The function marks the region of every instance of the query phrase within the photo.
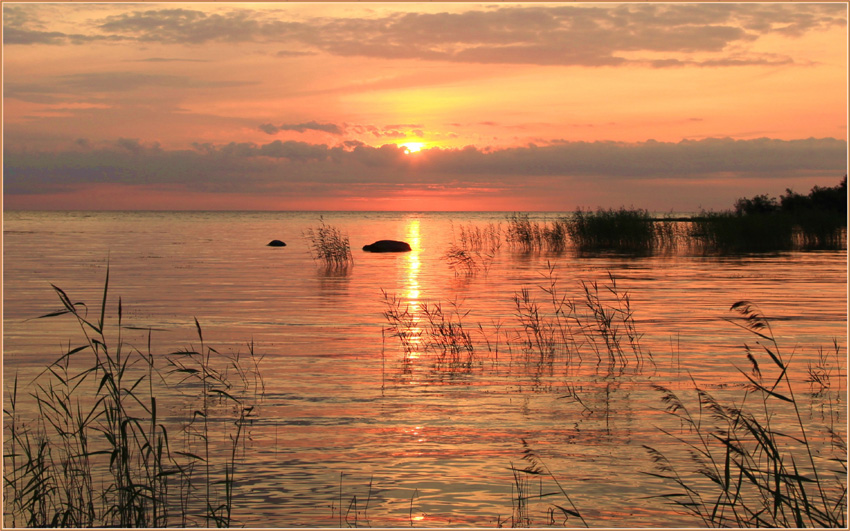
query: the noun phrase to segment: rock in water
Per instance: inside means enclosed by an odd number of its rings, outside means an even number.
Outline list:
[[[275,239],[275,240],[270,241],[267,245],[267,246],[276,247],[285,247],[286,245],[283,241]]]
[[[412,250],[408,243],[402,241],[388,240],[380,240],[362,247],[364,251],[381,253],[382,252],[407,252]]]

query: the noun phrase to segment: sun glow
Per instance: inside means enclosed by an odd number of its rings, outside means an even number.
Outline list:
[[[426,144],[419,142],[408,142],[400,145],[400,147],[404,148],[407,153],[415,153],[420,151]]]

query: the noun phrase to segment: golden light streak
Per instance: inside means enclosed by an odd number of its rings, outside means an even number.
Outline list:
[[[407,275],[407,299],[412,304],[418,304],[420,294],[419,275],[421,267],[420,255],[420,223],[419,219],[409,219],[407,226],[407,231],[406,240],[410,245],[412,250],[406,254],[406,260],[405,267]]]

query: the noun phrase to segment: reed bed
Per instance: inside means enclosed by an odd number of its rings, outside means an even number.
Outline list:
[[[618,210],[610,209],[599,209],[595,212],[579,210],[567,221],[567,231],[577,251],[588,251],[609,250],[634,253],[650,253],[665,241],[671,238],[663,228],[669,225],[657,225],[647,210],[629,209],[622,207]]]
[[[498,252],[502,245],[502,230],[501,223],[494,223],[490,222],[484,226],[479,226],[471,223],[466,225],[462,224],[457,227],[457,237],[455,239],[458,246],[464,249],[491,254]],[[454,237],[454,225],[452,225]]]
[[[694,383],[697,396],[696,409],[668,388],[656,384],[668,412],[688,429],[676,433],[664,431],[687,450],[693,471],[679,472],[685,465],[668,458],[663,452],[651,447],[646,447],[658,470],[649,474],[677,485],[678,490],[661,496],[698,519],[703,525],[717,527],[846,528],[847,480],[847,446],[842,436],[829,427],[830,443],[826,449],[814,443],[810,427],[805,424],[801,412],[802,405],[795,395],[790,374],[790,356],[784,356],[767,320],[755,304],[745,301],[732,304],[731,310],[739,314],[742,322],[734,322],[757,338],[759,348],[744,347],[750,371],[739,370],[748,382],[747,391],[739,403],[725,404]],[[779,427],[774,419],[784,417],[794,419],[792,426]],[[694,480],[694,473],[708,481]]]
[[[672,221],[654,219],[647,210],[621,207],[620,209],[599,209],[595,212],[580,210],[568,216],[562,216],[546,222],[532,222],[527,214],[516,213],[509,216],[506,238],[511,247],[526,252],[541,251],[558,253],[570,249],[580,253],[607,251],[634,254],[647,254],[675,249],[681,236]]]
[[[698,219],[694,220],[689,231],[689,235],[694,245],[703,252],[709,254],[715,253],[724,254],[732,253],[789,250],[794,247],[794,224],[791,217],[779,214],[753,214],[741,216],[731,212],[703,212]]]
[[[318,227],[306,229],[304,235],[309,241],[310,256],[328,272],[345,272],[353,265],[354,261],[348,236],[335,226],[326,224],[320,216],[320,223]]]
[[[506,232],[506,240],[512,248],[525,252],[539,251],[560,252],[567,248],[567,219],[561,217],[549,222],[531,222],[527,213],[515,213],[507,217],[508,225]]]
[[[715,212],[704,212],[692,220],[688,232],[688,236],[692,247],[705,254],[720,254],[781,251],[801,249],[827,249],[834,250],[846,248],[846,219],[833,213],[808,210],[794,213],[782,212],[756,213],[742,215],[731,211]]]
[[[16,378],[4,408],[4,525],[14,527],[228,527],[237,523],[234,514],[245,441],[264,388],[253,343],[246,354],[223,354],[206,344],[200,324],[194,320],[199,345],[161,355],[151,353],[150,334],[145,352],[125,344],[122,302],[118,299],[116,320],[107,320],[109,269],[100,305],[91,318],[88,306],[53,286],[63,307],[41,318],[69,317],[80,327],[80,339],[46,369],[24,398]],[[830,422],[817,433],[804,420],[791,376],[791,357],[780,348],[768,321],[755,304],[741,300],[730,307],[738,319],[731,321],[756,338],[757,346],[743,348],[748,370],[739,370],[748,387],[730,404],[694,383],[694,400],[660,384],[651,384],[680,430],[659,428],[671,441],[665,448],[645,446],[655,476],[675,488],[659,496],[707,527],[846,527],[847,477],[846,446],[830,390],[842,384],[841,350],[837,340],[806,367],[812,397],[824,400]],[[403,366],[409,369],[417,359],[426,359],[438,375],[470,375],[489,355],[494,366],[506,362],[532,376],[563,366],[566,375],[584,363],[591,363],[605,383],[605,416],[607,420],[609,388],[627,366],[639,372],[655,360],[642,344],[630,296],[609,272],[607,282],[581,281],[570,291],[562,289],[555,267],[549,264],[539,285],[520,288],[514,295],[514,320],[484,327],[456,302],[409,302],[383,291],[385,333],[398,339],[404,353]],[[511,519],[497,522],[513,527],[589,525],[558,478],[524,438],[521,464],[510,463],[512,482]],[[365,495],[344,496],[342,473],[333,510],[341,526],[370,525],[369,506],[374,497],[372,477]],[[588,390],[568,385],[561,398],[572,397],[592,415]],[[24,418],[20,399],[33,399],[38,418]],[[545,509],[545,522],[535,518],[530,508],[538,501]],[[510,356],[499,361],[501,337]],[[418,491],[410,498],[410,522],[413,526],[413,507]],[[165,403],[162,396],[176,396],[179,403]],[[213,443],[212,434],[223,435],[223,443]]]
[[[383,292],[388,335],[399,339],[406,361],[420,354],[430,354],[435,367],[469,370],[482,361],[477,352],[498,358],[500,334],[504,332],[510,352],[517,351],[522,354],[521,363],[528,368],[552,367],[562,364],[568,370],[581,364],[586,358],[610,372],[630,367],[639,369],[648,362],[654,364],[651,353],[640,346],[642,334],[638,330],[628,291],[621,291],[614,276],[609,274],[609,283],[601,286],[596,282],[580,282],[582,297],[571,297],[559,287],[555,267],[550,264],[544,276],[546,282],[535,289],[526,286],[514,294],[515,320],[512,326],[499,323],[496,327],[496,336],[491,338],[482,323],[466,326],[463,321],[470,313],[462,311],[456,302],[449,303],[450,310],[444,310],[441,302],[405,304],[396,296]]]
[[[438,371],[456,372],[460,371],[469,372],[476,363],[476,349],[470,329],[465,326],[463,320],[470,312],[462,310],[457,302],[452,302],[446,305],[439,303],[418,303],[414,305],[407,304],[402,307],[402,302],[398,297],[384,293],[385,315],[391,337],[398,337],[404,350],[404,360],[408,362],[421,354],[427,353],[431,355],[433,368]]]
[[[28,396],[20,397],[17,377],[7,398],[4,413],[4,527],[152,527],[181,526],[226,527],[231,525],[241,446],[263,388],[252,344],[247,357],[221,354],[204,343],[200,325],[195,321],[201,348],[183,350],[163,357],[150,352],[150,333],[148,329],[148,350],[144,352],[124,344],[121,299],[117,305],[117,321],[112,325],[107,321],[108,270],[97,320],[88,317],[88,305],[71,299],[62,289],[54,286],[63,308],[41,317],[70,316],[80,328],[80,343],[71,346],[30,385]],[[178,405],[162,402],[160,393],[184,391],[188,393]],[[209,438],[212,432],[226,435],[229,444],[212,445]],[[38,412],[38,418],[26,418],[22,412],[22,399],[34,402],[25,410]],[[167,412],[182,409],[187,412],[182,423],[169,416]],[[155,364],[158,359],[166,359],[169,365],[164,371]]]
[[[502,244],[501,233],[501,224],[489,223],[483,227],[472,224],[458,226],[457,232],[452,224],[452,242],[443,257],[449,267],[456,276],[470,277],[482,272],[486,275],[489,271],[491,265]]]
[[[694,382],[695,406],[664,385],[646,382],[659,393],[668,413],[680,424],[680,430],[657,428],[672,441],[663,451],[646,445],[652,476],[668,481],[679,489],[657,496],[690,515],[701,525],[730,527],[846,527],[847,448],[840,428],[836,426],[841,399],[833,401],[829,390],[842,381],[840,346],[835,339],[831,351],[820,350],[817,359],[808,363],[806,383],[810,385],[812,401],[824,400],[826,425],[814,427],[805,424],[790,372],[790,364],[771,331],[769,322],[754,304],[742,300],[731,307],[741,319],[733,322],[758,338],[758,348],[745,347],[745,358],[750,370],[740,370],[747,387],[735,401],[727,404]],[[642,346],[629,295],[609,273],[608,283],[579,282],[579,295],[562,292],[554,268],[550,265],[537,291],[527,287],[515,292],[515,321],[505,324],[508,351],[522,353],[520,366],[532,372],[562,364],[567,371],[589,361],[608,375],[603,378],[610,385],[627,365],[635,368],[637,375],[648,364],[656,365],[651,354]],[[585,521],[551,471],[523,439],[525,465],[510,465],[512,477],[512,511],[509,521],[500,519],[498,524],[518,527],[567,525],[567,517]],[[421,337],[416,346],[420,354],[456,351],[474,353],[477,361],[488,352],[492,335],[479,323],[479,337],[469,333],[475,326],[451,329],[439,305],[392,310],[391,330],[410,345],[409,337]],[[546,522],[534,521],[530,504],[561,494],[569,503],[549,503]],[[567,384],[566,393],[559,387],[562,398],[572,397],[590,414],[587,391]],[[545,477],[557,482],[558,490],[543,487]],[[512,353],[509,364],[518,366]],[[481,365],[461,365],[466,370]]]

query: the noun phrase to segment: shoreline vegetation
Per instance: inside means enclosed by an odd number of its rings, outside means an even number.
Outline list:
[[[499,223],[490,223],[483,228],[472,225],[453,228],[453,242],[443,257],[456,276],[473,276],[481,272],[486,275],[503,239],[511,250],[524,253],[545,252],[556,254],[571,250],[579,254],[610,253],[632,255],[670,254],[681,251],[704,255],[718,255],[807,250],[839,250],[847,248],[847,176],[836,187],[814,187],[807,197],[787,189],[779,201],[766,195],[738,199],[733,209],[718,212],[704,211],[695,216],[657,217],[642,209],[620,207],[616,209],[579,210],[570,216],[561,216],[545,221],[532,221],[527,213],[513,213],[506,217],[506,229]]]
[[[4,526],[16,527],[228,527],[239,524],[234,512],[239,505],[239,472],[246,459],[250,426],[261,414],[265,388],[253,342],[245,353],[220,352],[205,343],[201,326],[195,319],[198,344],[162,355],[125,345],[122,302],[109,299],[109,266],[97,310],[53,286],[62,308],[39,319],[69,318],[80,328],[78,338],[32,382],[4,390]],[[669,443],[646,446],[646,475],[669,484],[670,492],[655,496],[705,527],[846,527],[847,492],[846,428],[840,426],[845,378],[839,341],[809,364],[805,380],[780,347],[768,321],[754,303],[739,300],[729,308],[736,318],[727,320],[755,338],[757,347],[744,346],[741,394],[732,402],[716,398],[692,380],[689,389],[647,382],[658,396],[659,407],[682,428],[674,431],[659,426]],[[450,379],[495,367],[513,367],[536,380],[557,370],[574,371],[583,365],[596,367],[595,378],[615,380],[627,370],[633,379],[657,366],[651,352],[640,344],[646,330],[638,330],[629,296],[610,273],[608,283],[581,282],[575,298],[559,285],[555,266],[549,265],[538,288],[518,287],[514,293],[512,322],[481,324],[455,302],[408,303],[383,289],[381,342],[382,392],[388,340],[397,340],[401,358],[391,362],[403,372],[413,358],[430,364],[435,377]],[[503,231],[501,224],[453,227],[453,243],[443,258],[458,277],[486,273],[504,243],[516,252],[562,252],[571,245],[579,252],[651,253],[679,248],[684,237],[707,253],[846,248],[846,176],[835,188],[814,188],[807,197],[789,191],[778,200],[765,196],[737,200],[734,210],[687,219],[653,218],[645,209],[596,210],[546,222],[531,222],[527,214],[511,214]],[[497,524],[514,527],[592,525],[564,471],[551,469],[532,443],[521,440],[521,464],[505,463],[514,496],[505,502],[511,516]],[[315,262],[326,272],[350,271],[353,260],[347,235],[320,219],[320,226],[305,232]],[[802,396],[830,398],[827,425],[812,427],[804,420]],[[563,396],[589,411],[602,407],[575,385]],[[368,497],[360,519],[355,496],[344,519],[347,526],[353,505],[355,526],[367,524]],[[528,509],[531,501],[548,509],[548,520],[535,519]],[[340,528],[343,524],[342,472],[338,504]],[[808,382],[812,393],[794,393]],[[412,521],[416,491],[409,501]],[[165,395],[179,400],[166,404]]]
[[[265,389],[253,343],[248,343],[248,353],[223,353],[205,344],[200,323],[194,321],[199,344],[163,355],[150,351],[150,335],[155,331],[148,328],[148,347],[146,352],[126,344],[121,334],[124,329],[122,300],[117,301],[117,321],[107,321],[109,266],[97,319],[90,318],[87,303],[72,300],[60,287],[53,286],[63,308],[38,318],[71,317],[79,327],[78,343],[65,351],[32,382],[25,382],[26,398],[20,397],[17,374],[12,389],[5,390],[3,471],[4,527],[106,527],[131,528],[176,527],[231,527],[238,466],[244,456],[246,433],[255,417],[255,409]],[[32,400],[39,417],[29,419],[20,413],[21,398]],[[179,404],[158,400],[164,390],[180,395]]]

